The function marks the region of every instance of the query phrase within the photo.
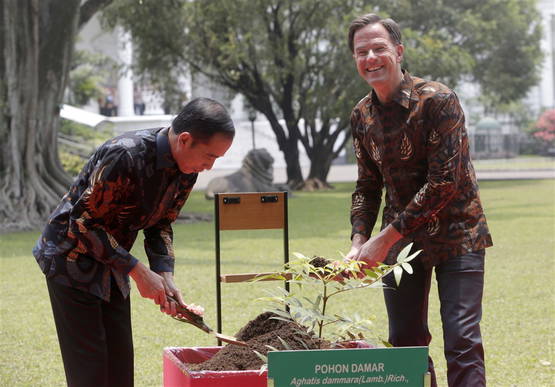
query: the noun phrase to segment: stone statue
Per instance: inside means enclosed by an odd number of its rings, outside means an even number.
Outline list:
[[[274,159],[265,148],[250,150],[242,162],[242,167],[237,171],[229,175],[212,179],[206,188],[205,195],[206,199],[214,199],[214,193],[233,192],[261,192],[284,191],[289,191],[288,187],[284,185],[273,185],[273,165]]]

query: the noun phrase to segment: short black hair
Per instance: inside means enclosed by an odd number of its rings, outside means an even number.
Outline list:
[[[366,26],[375,24],[380,23],[387,31],[390,37],[392,43],[397,44],[402,44],[401,31],[398,24],[394,20],[389,18],[383,19],[379,16],[372,13],[370,13],[359,17],[352,21],[349,28],[348,37],[348,44],[350,49],[354,54],[354,36],[357,31]]]
[[[205,142],[209,141],[212,136],[219,133],[224,135],[229,138],[233,138],[235,133],[233,122],[225,107],[220,103],[212,99],[200,97],[192,100],[186,104],[180,112],[173,120],[171,125],[175,134],[179,134],[183,132],[189,132],[195,140],[199,140]]]

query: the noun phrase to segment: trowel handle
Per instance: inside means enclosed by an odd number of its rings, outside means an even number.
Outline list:
[[[186,319],[178,318],[174,316],[173,317],[180,321],[184,322],[189,323],[206,332],[210,334],[213,330],[208,326],[204,323],[203,317],[196,314],[181,306],[175,297],[166,294],[168,300],[172,301],[176,303],[176,311]]]

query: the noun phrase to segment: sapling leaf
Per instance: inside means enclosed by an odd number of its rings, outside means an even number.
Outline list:
[[[259,352],[255,350],[252,351],[266,364],[267,364],[268,360],[267,356],[262,354]]]
[[[369,288],[382,288],[384,286],[382,280],[378,280],[380,281],[376,281],[371,284],[368,285]]]
[[[268,364],[266,363],[262,365],[259,370],[259,376],[260,376],[267,370],[268,366]]]
[[[290,305],[292,305],[298,307],[302,307],[302,303],[299,299],[295,297],[293,297],[289,298],[289,300]]]
[[[393,269],[395,280],[398,287],[400,283],[403,270],[402,269],[400,266],[397,266]]]
[[[270,318],[273,319],[283,321],[290,323],[291,322],[295,320],[293,318],[277,317],[275,316]]]
[[[410,243],[402,249],[397,258],[397,262],[404,262],[407,257],[409,254],[412,247],[413,243]]]
[[[319,308],[322,300],[322,296],[323,295],[319,294],[314,302],[314,305]]]
[[[420,250],[416,251],[416,252],[412,254],[404,260],[404,262],[408,262],[412,260],[423,251],[421,250]]]
[[[292,254],[296,257],[301,260],[304,260],[308,258],[304,255],[298,252],[293,252]]]
[[[401,265],[404,270],[408,273],[411,274],[413,273],[413,269],[411,265],[409,263],[405,262],[404,261]]]
[[[288,344],[290,343],[288,343],[279,336],[277,336],[277,338],[281,343],[283,346],[285,350],[290,350],[293,348]]]
[[[270,345],[264,345],[271,351],[279,351],[277,348]],[[279,337],[278,338],[279,340]]]
[[[366,276],[372,278],[370,279],[375,279],[379,277],[378,273],[377,273],[371,269],[366,268],[362,270]]]
[[[387,341],[386,341],[382,339],[381,342],[384,346],[384,347],[389,348],[393,347],[393,345]]]
[[[310,349],[307,343],[303,340],[299,340],[302,346],[307,350],[309,350]]]

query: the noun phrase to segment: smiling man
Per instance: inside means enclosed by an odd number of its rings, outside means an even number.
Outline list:
[[[176,303],[168,300],[167,295],[173,296],[182,306],[186,307],[182,295],[173,280],[174,258],[172,224],[190,194],[199,172],[211,169],[215,160],[224,155],[232,143],[235,131],[233,124],[225,108],[215,100],[200,97],[188,103],[173,121],[170,127],[132,131],[108,141],[95,152],[50,217],[46,226],[33,251],[37,261],[46,278],[68,386],[133,386],[133,349],[130,312],[130,276],[135,282],[142,297],[151,299],[166,313],[176,315]],[[129,253],[139,232],[143,229],[145,250],[149,261],[149,268]]]
[[[400,29],[395,21],[369,13],[353,21],[349,27],[348,42],[360,77],[373,89],[352,110],[351,123],[354,149],[358,165],[358,178],[351,205],[352,247],[346,258],[360,260],[370,267],[382,262],[390,263],[398,249],[410,242],[423,251],[412,263],[414,273],[403,277],[398,287],[391,274],[384,279],[384,294],[389,320],[389,341],[395,346],[427,346],[431,340],[427,319],[429,294],[432,272],[434,268],[440,297],[444,339],[444,350],[447,361],[449,386],[485,386],[484,356],[480,328],[485,248],[491,246],[492,242],[480,201],[477,182],[470,158],[464,115],[456,94],[441,83],[424,80],[411,75],[401,67],[404,51]],[[371,236],[379,212],[383,187],[386,192],[381,231]],[[431,381],[436,384],[433,363],[430,358]]]

